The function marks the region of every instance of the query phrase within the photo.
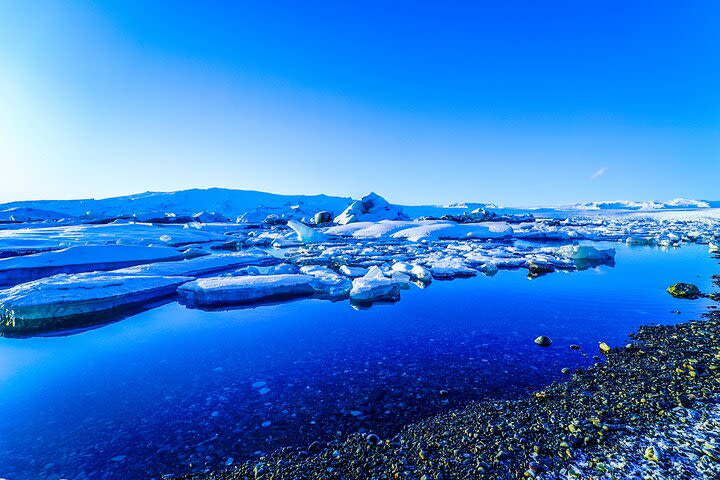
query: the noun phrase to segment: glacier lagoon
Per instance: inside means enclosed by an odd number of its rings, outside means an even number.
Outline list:
[[[401,302],[355,310],[347,303],[305,299],[285,303],[215,311],[188,309],[175,301],[99,328],[66,335],[20,339],[0,338],[0,407],[9,414],[0,418],[0,476],[15,479],[58,478],[150,478],[222,468],[286,446],[306,447],[361,431],[389,436],[408,423],[484,398],[514,398],[563,378],[561,369],[591,366],[601,341],[617,347],[627,342],[627,335],[642,324],[680,322],[699,317],[711,301],[674,299],[664,289],[679,280],[694,283],[707,292],[719,264],[705,245],[685,244],[679,249],[596,242],[597,248],[616,248],[615,267],[604,265],[582,271],[560,272],[529,280],[525,270],[500,271],[496,276],[433,282],[427,288],[403,290]],[[553,346],[543,349],[532,342],[539,334],[551,337]]]

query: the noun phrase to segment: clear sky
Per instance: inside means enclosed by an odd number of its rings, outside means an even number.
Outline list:
[[[287,193],[324,193],[358,197],[373,189],[395,203],[443,203],[455,201],[491,201],[509,205],[555,204],[589,200],[699,198],[720,200],[720,2],[710,1],[424,2],[418,1],[234,2],[10,0],[0,2],[0,201],[46,198],[104,197],[145,191],[217,186]]]

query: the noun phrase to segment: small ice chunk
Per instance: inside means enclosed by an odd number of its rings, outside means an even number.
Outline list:
[[[347,298],[352,287],[352,282],[347,278],[326,267],[318,266],[305,266],[300,269],[301,273],[312,276],[316,279],[312,283],[316,297],[337,300]]]
[[[344,275],[351,278],[356,278],[361,277],[367,274],[368,269],[361,267],[352,267],[344,265],[339,268],[339,272]]]
[[[392,270],[394,271],[403,273],[409,276],[413,279],[425,282],[429,282],[432,280],[432,276],[429,270],[420,265],[414,265],[407,263],[401,262],[397,262],[392,265]]]
[[[400,288],[397,282],[384,276],[383,272],[376,266],[372,266],[365,276],[353,280],[350,295],[351,302],[360,303],[371,303],[375,301],[397,301],[400,297]]]

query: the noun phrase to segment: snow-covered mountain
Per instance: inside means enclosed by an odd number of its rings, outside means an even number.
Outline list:
[[[272,218],[310,221],[316,213],[325,211],[338,222],[370,220],[419,218],[425,216],[438,217],[485,209],[501,214],[531,213],[542,216],[593,214],[599,212],[636,212],[693,211],[720,207],[720,202],[677,198],[669,201],[607,201],[543,207],[505,207],[490,203],[462,202],[445,205],[400,206],[391,204],[378,195],[371,194],[359,201],[346,197],[319,195],[282,195],[257,191],[212,188],[186,190],[171,192],[148,192],[139,194],[101,199],[18,201],[0,205],[0,224],[66,220],[83,221],[106,221],[118,218],[133,218],[139,221],[153,223],[174,222],[185,223],[194,219],[204,222],[224,221],[259,222]]]
[[[666,202],[652,201],[637,202],[633,201],[617,201],[591,202],[573,205],[575,208],[581,210],[651,210],[674,209],[684,209],[707,208],[712,207],[708,201],[678,198]]]
[[[194,189],[171,192],[149,192],[133,195],[100,199],[20,201],[0,205],[0,212],[19,208],[45,211],[48,217],[87,217],[91,218],[142,217],[162,216],[171,213],[177,216],[191,216],[200,212],[213,212],[234,220],[238,217],[249,212],[256,212],[259,218],[266,210],[268,214],[281,214],[286,211],[300,210],[313,213],[324,209],[336,215],[342,212],[354,200],[348,197],[339,197],[323,195],[282,195],[255,191],[211,188],[209,189]]]

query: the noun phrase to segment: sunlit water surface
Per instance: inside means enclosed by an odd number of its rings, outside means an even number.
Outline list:
[[[617,249],[616,266],[569,273],[555,273],[530,281],[524,271],[502,271],[495,276],[434,283],[427,288],[403,291],[400,303],[356,311],[347,303],[310,300],[219,312],[192,311],[174,302],[100,328],[69,336],[0,340],[0,476],[10,480],[158,478],[163,474],[191,472],[236,463],[285,446],[306,446],[359,431],[372,431],[387,437],[409,422],[482,398],[511,398],[563,378],[560,369],[591,365],[600,340],[616,346],[627,342],[627,335],[642,324],[676,322],[699,317],[708,302],[672,299],[664,289],[676,281],[689,281],[708,291],[719,264],[703,246],[690,245],[670,250],[607,244]],[[550,348],[537,347],[532,339],[547,334],[554,342]],[[583,346],[580,351],[568,348],[572,343]]]

